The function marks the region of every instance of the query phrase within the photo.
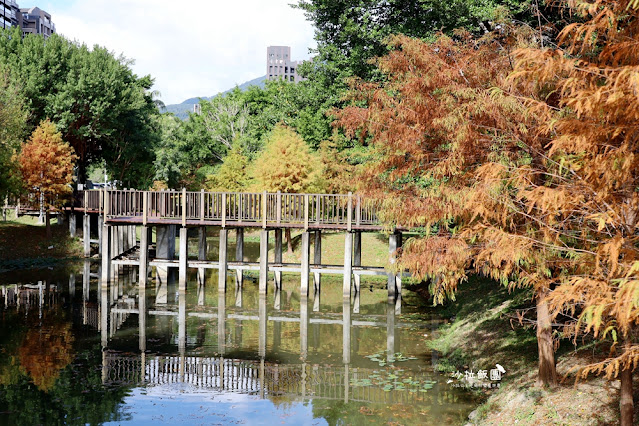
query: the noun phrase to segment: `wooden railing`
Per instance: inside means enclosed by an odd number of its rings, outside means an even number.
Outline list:
[[[377,206],[356,194],[339,195],[331,194],[260,193],[197,192],[169,190],[161,191],[124,190],[91,190],[79,191],[76,206],[102,213],[107,219],[140,217],[144,223],[162,220],[179,220],[184,225],[196,222],[220,222],[223,227],[227,222],[244,223],[254,223],[258,226],[294,225],[306,228],[310,226],[335,225],[346,226],[349,230],[353,227],[379,225],[377,217]]]

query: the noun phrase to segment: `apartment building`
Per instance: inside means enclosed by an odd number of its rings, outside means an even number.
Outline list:
[[[291,61],[291,48],[288,46],[267,46],[267,59],[266,74],[268,80],[281,79],[293,82],[301,81],[302,79],[297,72],[297,67],[303,61]]]
[[[20,10],[18,5],[15,0],[0,0],[0,28],[10,28],[15,26],[19,26]]]
[[[24,36],[28,34],[37,34],[42,35],[45,39],[51,36],[55,31],[55,26],[51,19],[51,15],[37,7],[30,8],[24,8],[20,9],[21,21],[20,25]]]

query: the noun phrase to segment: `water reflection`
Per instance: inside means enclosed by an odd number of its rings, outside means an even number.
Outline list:
[[[2,317],[3,343],[17,338],[5,332],[25,316],[38,318],[42,323],[28,325],[29,329],[48,332],[52,336],[68,336],[70,360],[51,366],[58,372],[49,388],[63,386],[59,378],[76,370],[79,359],[94,363],[93,370],[99,373],[99,385],[84,383],[92,377],[87,373],[77,376],[79,393],[86,386],[97,392],[118,389],[119,403],[106,406],[98,419],[143,420],[139,416],[150,397],[162,400],[163,414],[168,415],[184,409],[186,396],[211,405],[211,410],[235,420],[250,420],[220,402],[226,400],[250,402],[262,412],[261,422],[269,423],[284,416],[297,424],[315,418],[334,424],[339,419],[351,423],[380,419],[419,424],[459,423],[471,408],[469,396],[445,384],[445,379],[434,372],[423,336],[425,328],[433,325],[429,320],[413,321],[402,315],[395,301],[387,302],[385,292],[356,294],[350,299],[341,299],[341,282],[322,281],[322,304],[318,289],[308,297],[299,294],[299,281],[293,276],[283,276],[281,288],[269,295],[259,294],[256,284],[241,283],[224,293],[206,283],[215,282],[216,274],[211,271],[194,271],[185,291],[178,290],[169,268],[166,278],[141,286],[133,270],[114,271],[112,284],[104,285],[91,277],[100,276],[96,266],[84,262],[73,274],[40,283],[2,286],[2,309],[13,314]],[[15,386],[3,378],[2,369],[16,362],[3,354],[0,358],[0,404]],[[69,325],[54,331],[51,311],[67,312]],[[24,381],[38,382],[32,368],[20,370]],[[8,345],[7,354],[20,354]],[[398,353],[402,353],[407,360],[398,362]],[[78,415],[79,423],[86,422],[86,416]],[[81,289],[76,289],[82,274]]]

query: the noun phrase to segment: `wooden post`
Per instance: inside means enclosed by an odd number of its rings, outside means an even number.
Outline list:
[[[222,228],[225,228],[226,226],[226,204],[227,202],[226,197],[226,193],[222,193]]]
[[[278,225],[281,223],[282,211],[282,196],[281,191],[277,191],[276,206],[276,221]]]
[[[316,230],[314,234],[314,266],[321,266],[321,230]],[[320,291],[321,287],[321,272],[314,272],[314,290],[316,293]]]
[[[353,262],[354,266],[361,267],[361,239],[362,235],[361,231],[356,231],[354,234],[354,257]],[[354,289],[356,293],[360,293],[361,275],[359,274],[354,274]]]
[[[205,218],[205,193],[204,189],[202,189],[200,195],[200,221],[203,222],[204,222]]]
[[[141,194],[143,194],[143,226],[145,227],[147,226],[148,216],[148,200],[149,192],[145,191]]]
[[[237,228],[236,231],[236,257],[235,255],[236,262],[243,263],[244,259],[244,228]],[[243,283],[243,269],[236,269],[235,280],[236,289],[242,287]]]
[[[268,264],[268,232],[265,228],[260,231],[260,258],[259,281],[259,290],[260,294],[267,294]]]
[[[180,228],[179,259],[179,291],[181,292],[186,291],[188,253],[187,249],[188,245],[188,229],[185,227]]]
[[[109,200],[108,191],[105,187],[104,194],[104,223],[106,223],[108,219],[107,220],[107,216],[109,212]]]
[[[309,220],[309,198],[308,194],[304,194],[304,228],[306,232],[308,230]]]
[[[149,235],[147,226],[143,226],[141,230],[140,239],[140,253],[139,276],[139,286],[145,289],[148,281],[148,245],[149,247],[148,235]],[[140,315],[144,315],[144,313],[140,312]]]
[[[301,274],[301,297],[308,297],[309,280],[310,266],[310,233],[306,231],[302,233]]]
[[[352,213],[353,199],[352,192],[348,192],[348,198],[347,225],[347,229],[349,233],[352,231]]]
[[[275,231],[275,244],[274,263],[280,265],[282,264],[282,228],[277,228]],[[281,289],[282,277],[282,271],[274,271],[274,280],[276,289]]]
[[[186,227],[186,223],[187,203],[187,197],[186,188],[183,188],[182,193],[182,228]]]
[[[267,191],[264,191],[262,195],[262,228],[265,229],[267,228]]]
[[[353,233],[347,232],[345,236],[345,244],[344,265],[343,288],[343,298],[349,297],[350,299],[351,291],[352,262]]]
[[[360,226],[361,220],[362,204],[361,206],[361,197],[358,193],[356,203],[356,225],[359,226]]]
[[[228,266],[227,259],[228,237],[228,229],[221,227],[219,235],[219,258],[218,281],[218,290],[223,293],[226,289],[227,273]]]

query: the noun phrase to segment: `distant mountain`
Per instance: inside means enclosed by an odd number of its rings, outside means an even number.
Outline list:
[[[172,113],[177,117],[184,120],[188,117],[188,112],[193,112],[193,106],[199,103],[200,99],[209,100],[215,96],[209,97],[196,97],[188,99],[179,104],[166,105],[166,112]],[[240,90],[245,91],[251,86],[265,87],[266,77],[267,75],[251,80],[237,86]],[[234,88],[221,93],[224,94],[233,90]]]

